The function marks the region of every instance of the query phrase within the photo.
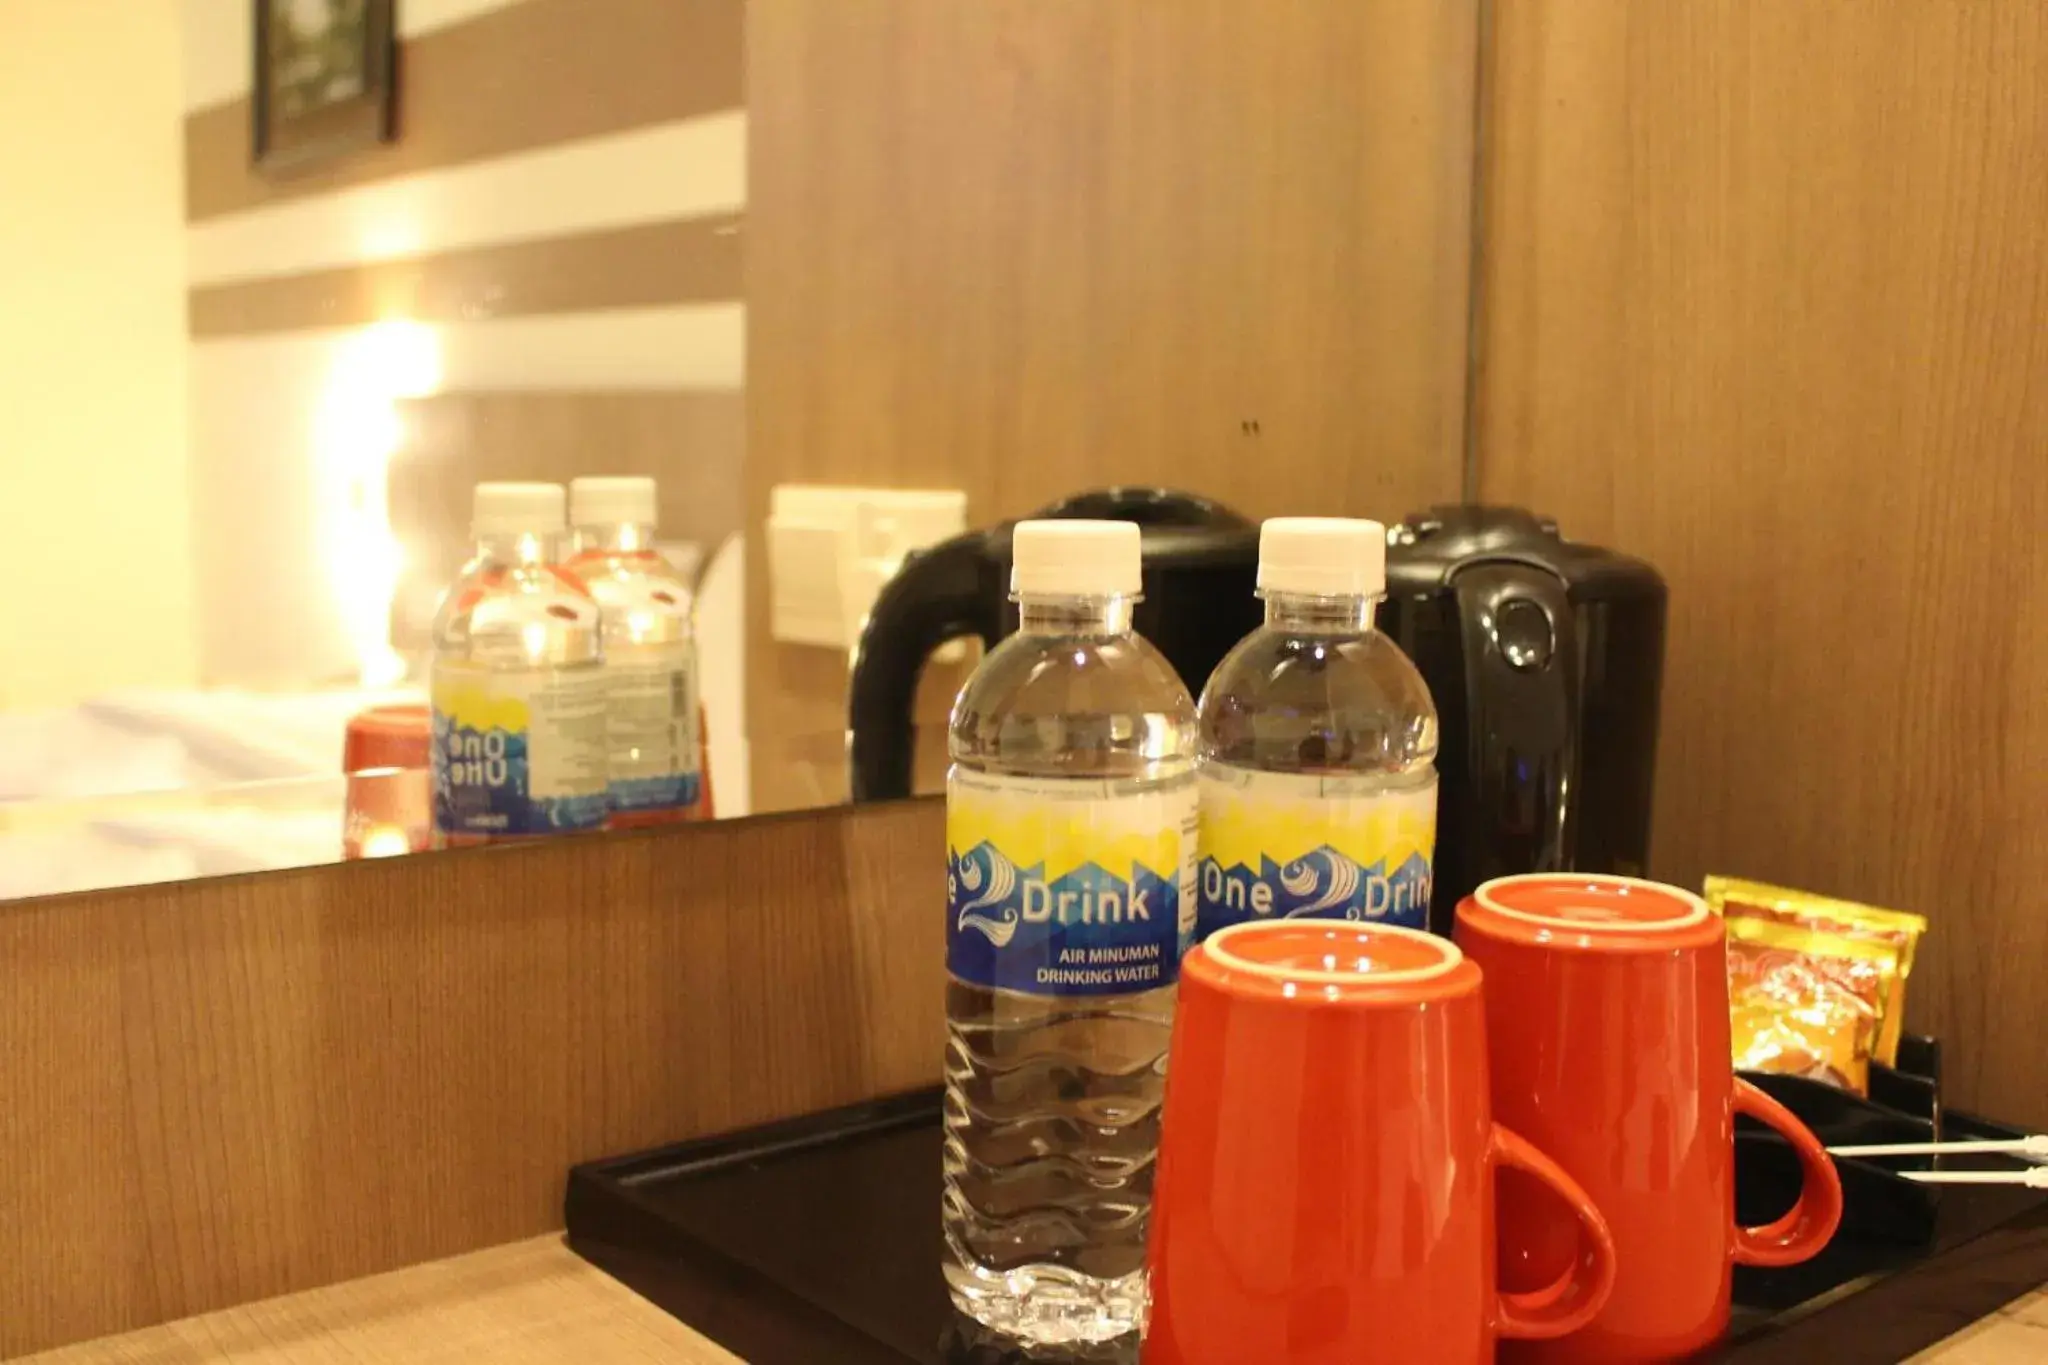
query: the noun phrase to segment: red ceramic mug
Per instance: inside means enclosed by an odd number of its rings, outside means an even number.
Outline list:
[[[1552,1337],[1584,1325],[1602,1305],[1615,1275],[1615,1252],[1599,1212],[1553,1161],[1490,1118],[1480,971],[1450,942],[1412,930],[1340,921],[1251,922],[1215,934],[1185,958],[1172,1037],[1148,1260],[1152,1301],[1143,1365],[1350,1365],[1371,1361],[1428,1361],[1435,1365],[1481,1365],[1494,1359],[1495,1337]],[[1496,1292],[1495,1167],[1527,1172],[1575,1234],[1572,1261],[1547,1285],[1522,1294]]]
[[[1503,1348],[1501,1360],[1561,1365],[1639,1364],[1682,1357],[1713,1343],[1729,1324],[1732,1265],[1782,1266],[1811,1258],[1832,1238],[1843,1208],[1839,1176],[1818,1139],[1784,1107],[1732,1073],[1724,926],[1697,895],[1624,876],[1563,873],[1507,877],[1486,883],[1458,907],[1455,939],[1484,972],[1494,1113],[1552,1156],[1592,1197],[1612,1227],[1619,1266],[1614,1294],[1590,1325],[1568,1339]],[[1769,1227],[1741,1228],[1734,1221],[1734,1117],[1747,1113],[1785,1136],[1799,1156],[1804,1182],[1796,1207]],[[1544,1283],[1571,1254],[1576,1230],[1525,1187],[1512,1184],[1503,1191],[1503,1282]]]

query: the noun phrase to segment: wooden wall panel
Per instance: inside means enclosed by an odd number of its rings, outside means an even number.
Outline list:
[[[572,1163],[935,1081],[942,1051],[941,808],[922,803],[331,867],[0,905],[0,1092],[0,1357],[83,1339],[537,1234],[558,1226],[564,1175]]]
[[[2048,1068],[2038,1038],[2048,1019],[2048,919],[2037,906],[2048,877],[2048,549],[2048,105],[2048,8],[2032,0],[1926,5],[1877,0],[1707,0],[1650,6],[1626,0],[1520,0],[1498,8],[1484,273],[1483,494],[1553,512],[1569,532],[1644,555],[1666,571],[1673,595],[1654,859],[1660,874],[1692,884],[1709,870],[1751,875],[1925,911],[1935,927],[1913,987],[1915,1021],[1946,1036],[1959,1102],[2048,1124]]]
[[[1021,514],[1063,493],[1119,482],[1162,482],[1206,492],[1253,514],[1326,509],[1392,516],[1459,493],[1465,361],[1476,5],[1463,0],[979,0],[782,0],[748,7],[749,526],[760,526],[773,484],[801,482],[965,488],[974,524]],[[748,687],[755,802],[764,809],[844,784],[836,742],[826,745],[830,773],[807,773],[803,755],[843,730],[845,667],[836,654],[767,640],[765,576],[753,574]]]

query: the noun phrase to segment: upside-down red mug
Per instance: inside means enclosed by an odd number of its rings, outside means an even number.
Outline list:
[[[1728,1327],[1733,1265],[1782,1266],[1809,1259],[1826,1245],[1841,1219],[1842,1195],[1838,1172],[1816,1136],[1779,1103],[1732,1074],[1724,926],[1699,897],[1673,887],[1617,876],[1558,872],[1488,881],[1458,907],[1455,939],[1484,972],[1494,1114],[1546,1151],[1587,1191],[1609,1222],[1617,1251],[1617,1283],[1609,1301],[1584,1329],[1563,1340],[1503,1346],[1501,1360],[1546,1365],[1632,1365],[1684,1357],[1714,1342]],[[1780,1132],[1798,1155],[1804,1182],[1796,1205],[1768,1227],[1740,1228],[1734,1218],[1734,1118],[1740,1112]],[[1503,1191],[1503,1282],[1544,1283],[1570,1255],[1575,1230],[1535,1195],[1513,1184]]]
[[[1409,929],[1334,921],[1249,922],[1215,934],[1185,957],[1171,1042],[1148,1259],[1152,1302],[1143,1365],[1354,1365],[1375,1361],[1481,1365],[1494,1360],[1495,1337],[1543,1337],[1572,1331],[1593,1317],[1615,1278],[1615,1252],[1600,1214],[1582,1191],[1537,1149],[1492,1121],[1489,1109],[1480,972],[1451,942]],[[1506,1295],[1496,1290],[1495,1167],[1531,1175],[1575,1234],[1572,1262],[1542,1288]]]

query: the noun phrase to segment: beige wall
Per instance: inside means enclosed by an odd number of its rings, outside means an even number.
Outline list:
[[[0,580],[0,708],[55,706],[110,687],[185,683],[195,671],[193,588],[186,500],[184,261],[180,173],[180,61],[176,6],[169,0],[0,0]]]

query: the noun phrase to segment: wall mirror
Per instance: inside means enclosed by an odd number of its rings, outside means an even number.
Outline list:
[[[1462,493],[1477,5],[1381,0],[1295,11],[1253,0],[1180,8],[1117,0],[179,0],[106,5],[19,0],[0,15],[0,431],[12,574],[0,672],[0,898],[416,852],[432,847],[429,700],[436,614],[472,551],[475,485],[629,475],[655,480],[655,521],[635,549],[661,558],[693,596],[702,798],[686,818],[722,818],[939,790],[946,709],[1000,603],[904,567],[972,564],[957,536],[1050,506],[1113,509],[1112,495],[1197,522],[1331,509],[1391,521]],[[848,767],[850,714],[874,766],[863,780]]]

